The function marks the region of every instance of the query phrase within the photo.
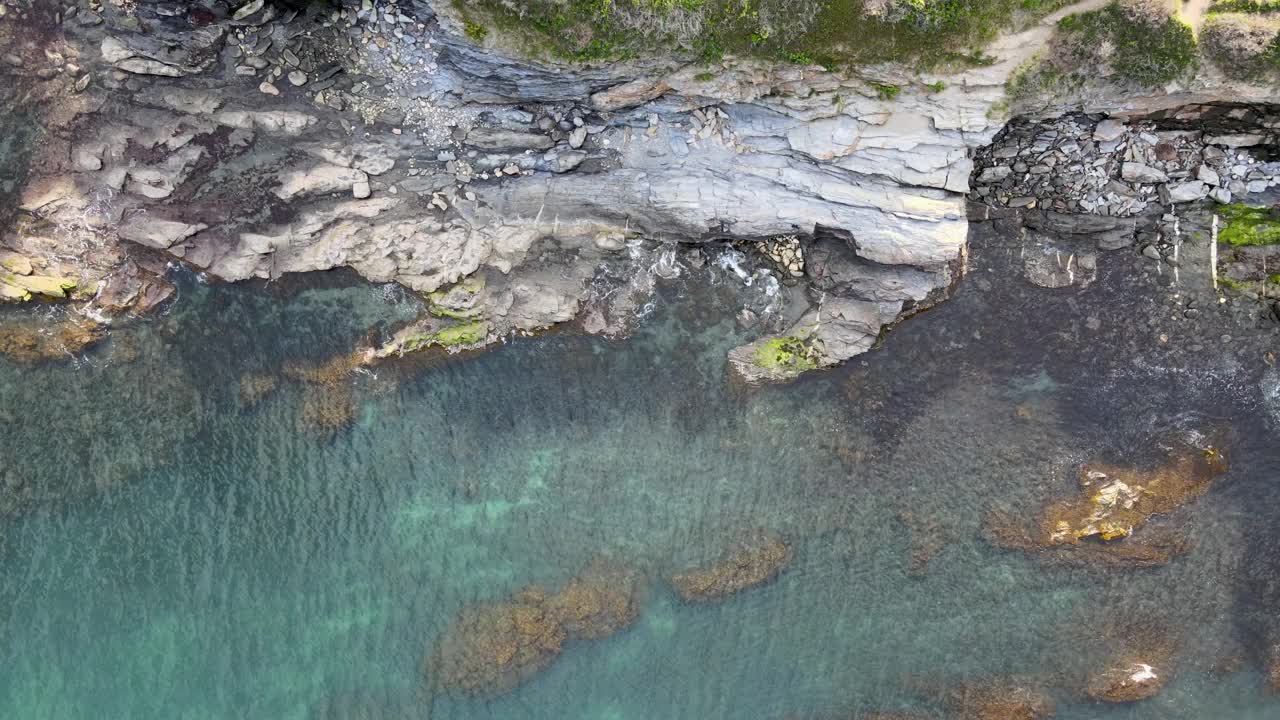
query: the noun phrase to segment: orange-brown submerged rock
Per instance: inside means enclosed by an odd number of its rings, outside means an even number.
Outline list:
[[[555,619],[561,623],[569,637],[573,639],[598,639],[606,637],[632,624],[638,616],[639,610],[636,591],[639,585],[639,575],[631,568],[597,560],[579,575],[571,580],[559,593],[548,598],[544,605]]]
[[[990,512],[984,517],[983,530],[988,540],[999,547],[1038,552],[1045,560],[1082,563],[1107,567],[1150,567],[1164,564],[1193,547],[1192,539],[1177,528],[1161,526],[1139,532],[1155,516],[1174,511],[1206,492],[1227,467],[1221,452],[1213,447],[1197,447],[1180,443],[1165,462],[1153,468],[1131,468],[1097,464],[1083,466],[1079,472],[1080,491],[1075,496],[1049,503],[1029,522],[1010,512]]]
[[[54,359],[65,358],[70,354],[81,352],[105,337],[105,328],[100,324],[84,317],[69,317],[51,324],[42,319],[24,317],[20,319],[9,320],[0,324],[0,352],[20,362],[31,363]]]
[[[565,628],[542,606],[525,602],[505,602],[464,609],[439,641],[433,666],[437,687],[466,693],[499,692],[511,689],[552,664],[562,649],[566,636]]]
[[[942,698],[949,712],[948,717],[953,717],[957,720],[1042,720],[1053,717],[1056,713],[1056,705],[1053,699],[1041,690],[1029,685],[1011,682],[996,681],[989,683],[961,685],[952,689]]]
[[[1108,465],[1085,465],[1079,472],[1081,491],[1076,497],[1048,505],[1041,517],[1041,529],[1046,544],[1074,543],[1089,537],[1111,540],[1127,537],[1154,515],[1172,511],[1206,492],[1215,479],[1226,470],[1225,460],[1216,448],[1198,448],[1184,447],[1165,464],[1152,469],[1126,468]]]
[[[353,422],[357,409],[355,390],[352,383],[352,374],[361,364],[361,353],[354,352],[336,356],[319,365],[291,364],[284,367],[285,375],[305,384],[299,416],[299,425],[303,430],[324,435],[333,435],[345,429]]]
[[[908,677],[904,679],[907,685],[943,706],[947,720],[1046,720],[1056,714],[1056,702],[1042,688],[1039,683],[1021,676],[1001,675],[957,682],[939,678]]]
[[[669,581],[683,599],[687,601],[709,601],[718,600],[748,588],[770,582],[790,563],[793,553],[792,548],[778,535],[764,531],[758,531],[746,537],[714,564],[674,575]]]
[[[1166,683],[1166,675],[1163,669],[1141,661],[1131,661],[1110,666],[1090,677],[1085,692],[1095,700],[1114,703],[1132,702],[1149,698],[1158,692]]]
[[[436,688],[466,694],[499,693],[513,689],[553,663],[568,641],[605,638],[632,624],[639,614],[640,576],[633,569],[597,559],[553,595],[537,585],[526,588],[507,601],[464,608],[438,641],[430,663],[430,670]]]

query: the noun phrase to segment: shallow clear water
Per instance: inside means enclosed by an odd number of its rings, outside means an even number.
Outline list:
[[[408,362],[352,376],[359,407],[352,428],[332,436],[308,432],[297,422],[304,387],[286,379],[261,406],[243,411],[235,400],[240,376],[347,352],[369,328],[412,317],[417,304],[393,290],[339,281],[305,289],[208,288],[187,279],[175,308],[78,360],[26,367],[0,359],[1,440],[8,488],[57,488],[11,512],[5,522],[0,570],[0,718],[330,718],[589,719],[847,717],[859,711],[934,708],[914,687],[1008,674],[1035,678],[1055,691],[1061,718],[1280,718],[1280,698],[1265,693],[1256,645],[1277,605],[1266,589],[1280,553],[1275,431],[1263,383],[1241,369],[1188,370],[1140,356],[1112,362],[1063,334],[1054,316],[1080,300],[1045,293],[1035,311],[965,285],[957,299],[904,325],[864,361],[780,388],[745,391],[726,380],[724,352],[747,336],[733,325],[734,289],[679,282],[663,285],[656,309],[627,342],[552,333],[471,357]],[[1087,459],[1143,461],[1153,439],[1171,430],[1226,428],[1230,473],[1207,495],[1177,514],[1198,539],[1194,550],[1161,569],[1115,571],[1057,566],[989,546],[979,531],[987,509],[1025,507],[1072,490],[1070,468]],[[558,586],[601,552],[634,563],[651,577],[638,623],[608,639],[571,644],[555,664],[513,692],[490,698],[432,697],[424,666],[433,641],[463,605],[506,597],[530,583]],[[1069,689],[1103,658],[1088,629],[1105,617],[1135,614],[1155,616],[1179,635],[1177,675],[1155,699],[1125,707],[1091,704]],[[796,558],[776,582],[711,605],[682,604],[661,577],[715,556],[742,528],[770,527],[794,543]],[[911,569],[912,538],[937,550],[922,573]],[[929,520],[913,531],[904,516]]]

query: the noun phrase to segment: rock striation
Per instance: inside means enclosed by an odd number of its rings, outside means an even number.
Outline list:
[[[481,276],[486,288],[461,318],[437,315],[388,343],[373,359],[427,347],[467,349],[581,317],[588,332],[623,333],[626,323],[595,303],[601,276],[642,265],[629,256],[638,245],[730,243],[771,263],[773,282],[798,286],[786,308],[760,325],[762,339],[730,355],[730,368],[747,383],[781,381],[869,350],[886,327],[944,298],[965,269],[968,193],[1010,204],[1060,188],[1075,160],[1039,161],[1072,154],[1068,140],[1030,141],[1037,158],[1021,173],[1021,149],[1002,164],[983,154],[976,189],[970,187],[974,152],[990,143],[1004,124],[1006,80],[1052,37],[1057,19],[1097,3],[1073,5],[987,47],[990,63],[936,78],[886,64],[850,77],[814,67],[729,58],[711,68],[677,59],[651,59],[602,67],[541,65],[470,44],[450,4],[431,0],[307,4],[197,0],[83,4],[65,0],[56,12],[13,12],[0,19],[0,34],[14,49],[2,66],[7,104],[23,100],[46,138],[31,154],[6,160],[21,170],[17,219],[3,226],[0,245],[31,264],[32,274],[106,311],[145,310],[164,299],[163,263],[175,259],[228,282],[348,267],[374,282],[393,281],[429,295]],[[1219,160],[1196,160],[1205,172],[1183,168],[1189,140],[1173,141],[1173,159],[1138,128],[1088,127],[1079,151],[1125,155],[1099,186],[1093,158],[1081,173],[1079,208],[1130,207],[1253,188],[1255,169],[1235,173],[1234,153],[1261,140],[1243,125],[1238,131],[1196,141],[1225,150]],[[1179,102],[1176,87],[1148,98],[1125,95],[1111,109],[1170,108],[1214,99],[1212,90],[1198,85],[1194,96]],[[3,297],[18,300],[34,295],[27,288],[5,281]]]

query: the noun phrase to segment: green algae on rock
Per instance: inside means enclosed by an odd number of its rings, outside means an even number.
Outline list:
[[[785,336],[765,340],[753,353],[753,360],[763,369],[797,373],[816,368],[815,350],[806,344],[802,338],[795,336]]]
[[[436,347],[452,352],[480,346],[489,339],[493,326],[488,320],[476,320],[454,324],[443,324],[440,317],[430,317],[412,324],[396,333],[389,341],[377,348],[369,350],[366,354],[366,362],[419,351],[432,347]]]
[[[1219,241],[1234,246],[1246,246],[1269,245],[1280,243],[1280,213],[1274,208],[1255,207],[1240,203],[1232,203],[1219,208],[1215,211],[1222,217],[1225,223],[1218,236]]]
[[[71,278],[33,275],[23,275],[0,272],[0,284],[4,289],[0,293],[3,297],[29,300],[34,294],[50,299],[64,299],[68,297],[68,293],[76,289],[78,282]]]

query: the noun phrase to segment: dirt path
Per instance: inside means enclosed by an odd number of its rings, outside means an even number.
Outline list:
[[[989,67],[970,71],[966,74],[975,81],[1001,85],[1018,68],[1044,49],[1055,32],[1058,22],[1065,17],[1102,8],[1110,4],[1114,0],[1084,0],[1051,13],[1029,28],[1020,32],[1000,36],[986,48],[986,52],[997,60]]]
[[[1205,19],[1205,15],[1214,0],[1185,0],[1181,13],[1183,18],[1190,24],[1197,38]]]

